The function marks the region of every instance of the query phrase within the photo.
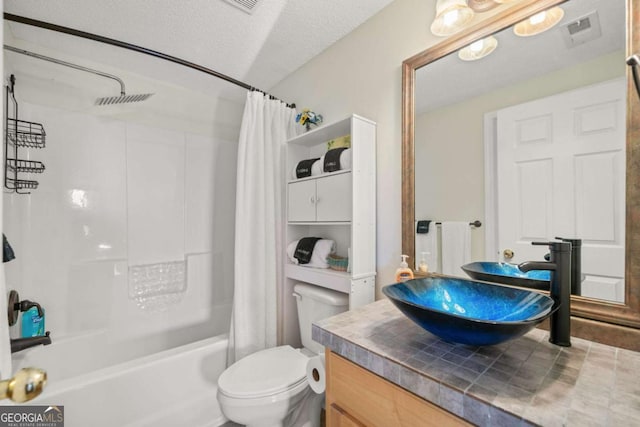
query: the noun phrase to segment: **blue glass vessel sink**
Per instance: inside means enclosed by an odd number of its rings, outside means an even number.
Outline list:
[[[532,270],[526,273],[519,270],[518,265],[499,262],[474,262],[466,264],[461,267],[469,277],[473,279],[529,288],[532,289],[549,290],[550,286],[550,271],[540,270]]]
[[[521,336],[551,315],[557,309],[552,298],[538,292],[490,283],[445,276],[431,276],[386,286],[381,290],[403,314],[423,328],[446,341],[476,346],[493,345]]]

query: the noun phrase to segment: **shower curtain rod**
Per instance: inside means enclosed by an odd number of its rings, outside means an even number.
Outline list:
[[[4,19],[49,30],[63,33],[119,47],[148,55],[184,66],[224,80],[248,90],[257,91],[269,96],[272,99],[278,100],[280,99],[266,92],[248,84],[216,71],[194,63],[160,52],[114,39],[83,31],[47,22],[8,13],[4,12]],[[287,104],[288,107],[295,108],[295,104]]]

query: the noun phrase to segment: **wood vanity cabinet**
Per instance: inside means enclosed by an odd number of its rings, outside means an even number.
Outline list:
[[[363,368],[326,349],[326,413],[327,427],[351,427],[370,426],[374,427],[409,426],[421,427],[430,426],[444,427],[455,426],[471,426],[471,424],[451,413],[399,387]]]

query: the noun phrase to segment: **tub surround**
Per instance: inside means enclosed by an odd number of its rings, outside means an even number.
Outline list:
[[[640,353],[572,337],[572,347],[559,347],[548,342],[548,331],[535,329],[518,339],[494,346],[476,347],[447,343],[414,324],[386,299],[315,323],[312,330],[313,339],[339,355],[393,383],[473,424],[498,426],[519,425],[578,425],[585,426],[640,424],[640,384],[637,380],[637,373],[640,369]]]

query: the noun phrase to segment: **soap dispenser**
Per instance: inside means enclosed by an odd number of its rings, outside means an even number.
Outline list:
[[[428,265],[426,261],[426,255],[430,255],[430,252],[421,252],[421,259],[418,268],[418,272],[423,273],[428,273],[429,269]]]
[[[402,255],[402,261],[399,268],[396,271],[396,277],[395,275],[396,282],[403,282],[414,278],[413,272],[408,266],[406,260],[409,255]]]

